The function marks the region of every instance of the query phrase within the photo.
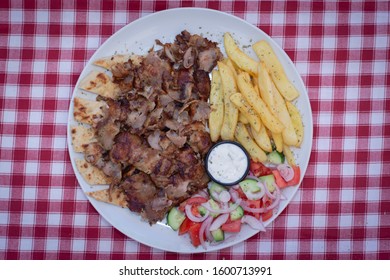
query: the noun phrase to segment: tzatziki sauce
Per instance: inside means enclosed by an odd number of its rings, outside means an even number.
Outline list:
[[[209,152],[207,159],[206,167],[210,177],[218,183],[225,184],[229,185],[230,184],[238,183],[239,180],[243,179],[247,174],[249,166],[249,159],[247,154],[245,150],[239,145],[233,142],[228,141],[216,144]]]

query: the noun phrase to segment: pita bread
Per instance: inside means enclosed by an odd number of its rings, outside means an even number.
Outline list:
[[[103,171],[94,166],[89,163],[84,159],[76,159],[76,165],[78,170],[88,184],[93,185],[100,185],[109,184],[112,182],[111,178],[110,178],[103,173]]]
[[[79,126],[73,126],[71,127],[71,131],[72,145],[75,152],[83,152],[84,150],[84,145],[86,145],[90,143],[96,142],[95,134],[93,129],[89,127],[86,127],[82,125],[77,125]]]
[[[111,78],[107,75],[101,72],[93,71],[85,77],[81,82],[79,88],[108,98],[116,99],[121,92],[120,88],[118,84],[112,82]]]
[[[122,63],[122,64],[126,62],[130,59],[132,62],[134,66],[140,66],[143,57],[139,55],[132,55],[126,54],[128,55],[116,55],[99,59],[94,62],[94,65],[102,67],[106,69],[106,70],[110,70],[112,66],[118,63]]]
[[[81,98],[74,97],[74,117],[76,121],[87,124],[92,125],[96,123],[101,119],[104,117],[104,111],[103,109],[107,107],[107,104],[103,101],[93,101]]]
[[[123,208],[127,207],[126,195],[125,194],[121,189],[115,188],[108,188],[110,189],[106,189],[93,192],[87,192],[86,194],[91,197],[92,197],[97,200],[100,201],[112,204],[119,206]]]

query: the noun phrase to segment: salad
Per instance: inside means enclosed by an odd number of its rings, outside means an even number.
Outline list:
[[[248,226],[259,231],[265,231],[264,222],[270,219],[277,211],[280,201],[285,198],[281,190],[287,187],[298,185],[300,178],[300,168],[296,165],[290,165],[284,162],[284,155],[276,150],[268,154],[268,159],[272,164],[267,166],[259,162],[255,162],[251,159],[249,173],[242,181],[235,185],[229,187],[210,181],[207,190],[202,190],[176,207],[172,208],[169,212],[167,218],[168,225],[180,235],[188,234],[190,238],[192,245],[196,247],[202,246],[206,249],[208,244],[211,246],[227,242],[234,239],[236,234],[240,232],[243,226]]]

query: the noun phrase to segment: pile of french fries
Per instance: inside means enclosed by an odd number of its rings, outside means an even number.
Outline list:
[[[219,139],[238,141],[248,152],[253,160],[257,162],[267,162],[267,152],[272,152],[273,146],[280,152],[284,154],[290,165],[296,165],[295,160],[290,147],[300,147],[303,140],[304,130],[301,116],[297,108],[291,102],[299,96],[299,92],[288,79],[282,66],[270,45],[264,40],[259,41],[251,46],[258,57],[259,61],[254,60],[238,47],[230,33],[224,33],[224,46],[228,57],[224,61],[218,62],[218,69],[213,70],[211,87],[210,100],[211,111],[209,119],[209,125],[211,140],[216,143]]]

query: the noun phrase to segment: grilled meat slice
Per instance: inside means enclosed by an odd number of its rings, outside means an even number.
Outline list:
[[[171,71],[171,67],[167,60],[163,60],[159,57],[157,53],[152,51],[145,57],[140,68],[138,68],[138,76],[140,79],[140,88],[143,88],[145,86],[151,86],[157,88],[161,88],[164,81],[172,79],[170,73]]]
[[[137,135],[132,134],[128,132],[121,132],[118,136],[114,145],[110,153],[111,160],[118,163],[125,163],[130,164],[134,166],[138,169],[148,174],[152,173],[163,176],[170,176],[174,170],[171,170],[172,163],[169,159],[162,155],[161,155],[159,151],[149,147],[147,143],[145,142]]]
[[[201,160],[197,156],[194,152],[193,149],[187,146],[175,152],[175,158],[177,158],[176,167],[177,173],[172,176],[168,184],[166,184],[165,189],[167,197],[172,200],[174,205],[176,205],[188,198],[195,193],[201,189],[206,188],[209,180]]]
[[[202,70],[198,70],[194,72],[194,78],[196,87],[198,91],[199,98],[203,101],[207,101],[209,97],[211,88],[211,82],[209,77],[208,72]]]
[[[114,182],[118,182],[121,180],[122,172],[122,167],[120,164],[109,161],[106,151],[103,148],[98,142],[94,142],[85,146],[84,156],[86,161],[90,163],[94,166],[100,169],[108,176],[112,178]]]
[[[206,155],[212,144],[212,142],[209,134],[206,130],[204,124],[200,122],[192,122],[184,127],[180,133],[180,135],[187,136],[187,139],[188,143],[192,148],[195,152],[200,153],[202,157]]]
[[[163,190],[157,188],[148,175],[142,172],[138,172],[140,173],[130,175],[123,180],[118,187],[123,189],[127,197],[128,206],[130,210],[134,212],[141,213],[141,216],[152,224],[158,221],[163,219],[167,211],[171,208],[172,202],[166,198],[165,194]]]
[[[105,116],[95,125],[97,142],[86,146],[85,156],[86,160],[103,171],[106,175],[115,178],[112,185],[123,190],[127,196],[128,205],[131,211],[140,213],[142,217],[152,223],[162,219],[170,208],[177,205],[201,189],[206,187],[209,180],[202,162],[211,145],[211,140],[205,126],[210,110],[208,101],[210,90],[210,83],[209,73],[223,57],[216,43],[196,34],[192,35],[186,29],[177,35],[174,42],[164,44],[159,41],[155,42],[163,49],[156,51],[152,50],[145,56],[140,58],[137,63],[128,62],[112,65],[113,82],[119,85],[121,93],[117,100],[104,99],[109,107],[105,110]]]
[[[218,49],[214,47],[215,48],[210,48],[203,51],[199,53],[198,58],[198,62],[199,70],[202,70],[206,72],[211,72],[212,69],[216,66],[217,62],[221,57],[221,54]]]

